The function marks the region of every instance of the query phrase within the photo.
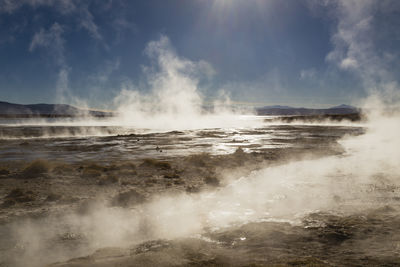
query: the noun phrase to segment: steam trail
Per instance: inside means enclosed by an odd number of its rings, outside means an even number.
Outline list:
[[[117,119],[123,124],[134,125],[140,128],[176,129],[207,128],[228,126],[237,123],[239,117],[232,110],[229,104],[229,99],[225,98],[217,99],[209,110],[205,109],[206,104],[199,88],[199,81],[203,78],[212,76],[214,72],[212,66],[203,61],[195,62],[180,57],[174,52],[169,39],[165,36],[161,36],[160,40],[150,42],[147,46],[145,50],[146,55],[152,60],[153,64],[149,67],[145,68],[149,93],[144,94],[134,87],[128,88],[124,88],[114,101],[119,115]]]
[[[336,156],[313,160],[299,161],[255,171],[248,176],[232,181],[226,180],[227,185],[216,191],[191,195],[184,193],[171,196],[161,196],[133,209],[112,208],[100,203],[93,207],[85,214],[69,214],[56,219],[47,219],[42,222],[20,224],[15,229],[19,242],[25,246],[25,251],[21,259],[22,263],[32,258],[39,260],[36,255],[48,255],[49,248],[56,260],[66,260],[71,255],[85,255],[96,249],[103,247],[129,245],[146,240],[164,238],[171,239],[201,234],[207,229],[216,229],[249,222],[282,220],[295,224],[307,213],[317,211],[327,211],[343,214],[351,214],[357,211],[387,205],[394,201],[398,191],[387,191],[382,188],[400,188],[400,167],[398,163],[400,159],[400,141],[396,135],[400,127],[393,118],[382,120],[365,135],[341,140],[346,152],[341,158]],[[50,240],[57,240],[66,228],[76,235],[84,237],[85,243],[78,251],[66,252],[64,246],[48,248]]]
[[[306,213],[318,210],[348,213],[389,204],[394,200],[400,185],[400,140],[398,136],[400,129],[399,116],[396,112],[388,116],[382,116],[383,112],[372,112],[368,132],[362,136],[354,138],[346,138],[340,142],[347,152],[339,157],[330,157],[321,159],[295,162],[286,165],[262,169],[238,180],[228,182],[228,185],[215,192],[206,192],[196,195],[183,194],[156,199],[133,210],[121,209],[111,209],[104,205],[100,205],[85,215],[74,214],[66,216],[61,220],[77,233],[84,233],[88,242],[82,254],[99,247],[122,246],[148,239],[163,238],[175,238],[200,234],[208,227],[215,228],[254,221],[284,219],[294,223]],[[150,43],[146,51],[156,62],[159,70],[152,74],[149,81],[153,91],[148,95],[140,95],[138,91],[124,90],[116,100],[123,121],[143,127],[196,127],[203,125],[210,127],[221,121],[220,118],[231,118],[231,113],[225,112],[223,117],[204,116],[201,111],[202,99],[197,90],[198,80],[197,71],[204,71],[204,64],[194,63],[176,56],[169,48],[169,40],[164,36],[159,41]],[[326,57],[343,69],[354,72],[362,79],[365,88],[372,96],[366,100],[366,107],[375,110],[384,110],[384,106],[399,107],[399,91],[398,84],[385,59],[375,52],[374,42],[367,37],[373,29],[375,17],[373,11],[378,6],[384,13],[389,11],[379,1],[365,0],[337,0],[336,14],[338,21],[337,32],[331,37],[336,48]],[[39,224],[20,225],[15,230],[23,244],[29,244],[26,249],[26,259],[43,256],[48,250],[48,240],[56,237],[59,220],[45,225]],[[388,186],[395,188],[394,192],[378,190]],[[58,258],[69,258],[61,250]]]
[[[398,1],[354,0],[335,0],[320,2],[318,5],[322,3],[333,9],[338,22],[336,31],[331,38],[334,48],[326,57],[327,60],[337,65],[340,69],[351,72],[360,78],[369,97],[364,101],[366,109],[381,110],[384,106],[389,108],[398,107],[400,102],[400,93],[397,75],[394,68],[398,51],[394,51],[389,48],[382,49],[382,40],[390,40],[393,34],[393,29],[387,27],[381,22],[382,18],[390,18],[396,21],[395,14],[400,11],[400,6]]]

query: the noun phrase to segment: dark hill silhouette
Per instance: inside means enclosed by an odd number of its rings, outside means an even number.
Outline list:
[[[298,108],[286,106],[268,106],[256,108],[257,115],[334,115],[355,114],[359,114],[361,109],[351,106],[342,104],[342,105],[337,106],[325,109]]]
[[[32,104],[26,105],[4,102],[0,102],[0,116],[5,117],[69,117],[90,116],[103,117],[112,115],[112,113],[92,110],[88,110],[77,108],[73,106],[65,104]]]

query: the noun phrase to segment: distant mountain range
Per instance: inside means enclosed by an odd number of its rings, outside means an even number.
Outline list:
[[[20,118],[31,117],[74,117],[89,116],[102,117],[111,116],[113,113],[91,110],[81,109],[70,105],[64,104],[32,104],[26,105],[3,102],[0,101],[0,117],[16,117]]]
[[[3,102],[0,101],[0,117],[14,117],[18,118],[33,117],[80,117],[84,116],[105,117],[112,116],[113,112],[106,112],[87,109],[82,109],[66,104],[32,104],[26,105]],[[294,107],[277,105],[260,107],[261,108],[256,108],[257,115],[331,115],[354,114],[360,113],[360,109],[352,106],[342,104],[342,105],[331,107],[332,108],[322,109],[296,108]]]
[[[298,108],[287,106],[273,105],[275,106],[267,106],[256,108],[257,115],[334,115],[353,114],[357,114],[361,111],[359,108],[348,105],[342,104],[343,105],[335,106],[330,108],[322,109]]]

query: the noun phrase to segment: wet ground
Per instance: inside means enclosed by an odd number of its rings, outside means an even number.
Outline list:
[[[125,248],[108,248],[97,251],[89,256],[52,266],[400,266],[399,229],[400,217],[397,209],[385,207],[380,209],[371,210],[349,216],[341,216],[323,213],[313,213],[304,218],[304,222],[300,225],[294,225],[287,223],[266,222],[252,223],[206,234],[209,239],[191,238],[172,240],[154,240],[142,243],[138,245]]]
[[[344,136],[360,136],[366,131],[358,125],[268,124],[246,127],[154,132],[149,130],[115,126],[15,125],[9,123],[0,127],[0,266],[284,266],[400,266],[400,190],[390,166],[367,175],[373,177],[360,183],[357,179],[356,166],[339,167],[354,160],[339,141]]]
[[[70,126],[60,125],[55,126],[46,124],[32,125],[27,124],[19,125],[0,123],[0,161],[25,161],[40,158],[76,162],[84,160],[103,161],[118,160],[133,160],[147,158],[164,158],[184,156],[203,153],[214,155],[221,155],[233,153],[239,146],[246,153],[262,153],[271,149],[284,148],[311,148],[328,145],[345,135],[357,135],[363,132],[363,127],[333,125],[329,126],[319,125],[299,125],[258,123],[258,127],[217,128],[180,131],[154,131],[147,129],[138,129],[131,127],[103,126],[88,126],[74,125]],[[262,122],[263,118],[258,120]]]

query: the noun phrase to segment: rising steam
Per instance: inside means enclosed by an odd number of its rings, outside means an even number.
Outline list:
[[[388,205],[396,195],[396,190],[391,193],[381,189],[390,188],[398,188],[400,184],[400,168],[398,164],[400,160],[399,141],[397,134],[400,129],[397,118],[387,118],[370,125],[370,131],[363,136],[346,138],[340,142],[345,149],[344,155],[312,160],[298,161],[283,165],[261,169],[237,180],[225,178],[225,186],[214,192],[205,192],[193,195],[184,193],[171,196],[160,196],[147,203],[139,205],[133,209],[111,208],[105,203],[98,203],[91,207],[87,213],[68,214],[56,219],[47,219],[43,222],[30,222],[16,226],[15,231],[21,243],[25,246],[25,258],[21,257],[22,262],[43,253],[49,249],[49,242],[58,238],[65,227],[78,236],[84,236],[86,243],[78,251],[66,252],[63,248],[51,247],[55,261],[66,259],[72,255],[85,255],[98,248],[112,246],[123,246],[141,242],[146,240],[164,238],[171,239],[202,234],[207,229],[216,229],[249,222],[266,221],[284,221],[296,224],[307,214],[318,210],[342,214],[350,214],[357,211]]]
[[[296,224],[307,213],[319,210],[341,213],[348,213],[389,204],[397,192],[389,193],[380,189],[389,187],[398,188],[400,184],[400,143],[398,135],[400,131],[399,114],[393,111],[390,116],[383,116],[387,104],[394,108],[399,105],[399,89],[384,60],[374,52],[373,43],[365,43],[365,35],[370,32],[373,19],[372,8],[377,1],[345,1],[337,0],[338,29],[333,38],[335,48],[327,57],[341,68],[355,72],[363,81],[365,88],[372,95],[366,102],[366,110],[370,111],[367,134],[357,137],[345,138],[340,142],[346,152],[342,155],[312,160],[305,160],[259,170],[237,180],[226,178],[225,186],[216,191],[190,195],[185,193],[172,196],[161,196],[134,209],[112,208],[100,203],[86,214],[71,214],[45,224],[31,223],[16,226],[14,230],[22,244],[28,244],[25,255],[26,259],[45,253],[48,249],[48,242],[58,235],[58,222],[63,221],[73,232],[85,235],[87,243],[79,254],[84,255],[97,248],[111,246],[122,246],[150,239],[166,238],[170,239],[201,234],[207,229],[213,229],[252,221],[283,220]],[[136,88],[125,88],[115,100],[119,114],[118,121],[142,128],[175,129],[184,128],[223,127],[235,117],[232,112],[225,111],[209,114],[203,110],[204,101],[197,86],[202,75],[210,75],[212,68],[204,62],[194,62],[178,57],[173,51],[167,38],[162,36],[159,41],[151,42],[146,49],[146,54],[154,61],[154,65],[146,70],[151,93],[142,94]],[[53,255],[56,260],[68,259],[70,255],[60,250]]]
[[[157,41],[153,41],[148,44],[145,50],[146,55],[152,60],[152,66],[144,68],[148,88],[147,88],[148,93],[140,93],[143,91],[133,86],[123,88],[120,94],[115,98],[114,102],[117,107],[118,116],[117,120],[123,124],[133,125],[140,128],[161,129],[182,129],[222,127],[238,122],[238,117],[232,110],[229,99],[225,96],[212,103],[206,103],[199,87],[200,80],[206,78],[210,78],[215,72],[211,65],[204,61],[194,62],[184,58],[179,57],[174,51],[167,36],[163,36]]]

